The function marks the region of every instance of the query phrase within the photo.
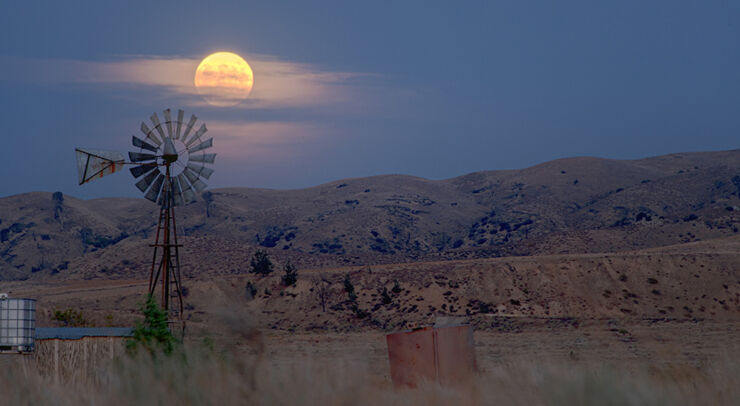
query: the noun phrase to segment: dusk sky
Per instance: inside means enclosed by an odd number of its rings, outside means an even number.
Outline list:
[[[60,191],[77,197],[140,196],[129,173],[121,173],[78,187],[73,148],[78,147],[130,151],[131,135],[139,135],[140,122],[168,107],[195,114],[208,125],[218,155],[209,187],[303,188],[338,179],[396,173],[435,179],[449,178],[476,171],[520,168],[562,157],[583,156],[630,159],[676,152],[736,149],[740,132],[740,2],[676,1],[531,1],[263,2],[3,1],[0,5],[0,91],[2,196],[34,191]],[[249,99],[233,107],[210,106],[193,89],[193,75],[200,60],[216,51],[231,51],[247,59],[254,72],[254,87]]]

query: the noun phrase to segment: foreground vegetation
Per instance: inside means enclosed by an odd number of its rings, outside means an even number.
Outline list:
[[[431,383],[421,383],[417,389],[394,389],[385,371],[372,371],[366,364],[322,359],[301,358],[288,363],[276,363],[257,354],[216,351],[200,344],[196,347],[178,348],[170,355],[141,351],[119,357],[95,371],[95,384],[79,382],[56,382],[29,362],[11,361],[5,357],[0,372],[0,391],[4,404],[63,405],[199,404],[210,405],[251,404],[263,405],[304,404],[354,405],[457,404],[569,405],[580,404],[621,405],[740,404],[740,362],[730,362],[699,368],[670,365],[634,368],[619,370],[579,364],[559,365],[509,364],[481,373],[475,381],[461,388],[444,388]]]

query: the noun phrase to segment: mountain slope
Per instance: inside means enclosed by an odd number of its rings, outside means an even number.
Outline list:
[[[735,235],[740,224],[740,150],[715,152],[676,154],[631,161],[593,158],[572,158],[556,160],[520,170],[478,172],[451,179],[436,181],[400,175],[347,179],[299,190],[273,190],[240,188],[218,189],[208,192],[197,202],[178,209],[179,234],[194,244],[191,261],[195,266],[220,251],[225,259],[235,252],[242,263],[258,247],[271,250],[274,254],[306,266],[385,263],[424,260],[478,258],[516,255],[611,252],[655,247]],[[157,207],[144,199],[98,199],[86,201],[50,193],[31,193],[0,199],[0,279],[14,279],[63,273],[105,268],[106,272],[123,275],[146,268],[148,243],[156,226]]]

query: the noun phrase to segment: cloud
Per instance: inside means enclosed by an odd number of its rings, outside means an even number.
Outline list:
[[[208,122],[209,133],[219,134],[214,142],[220,156],[228,158],[268,160],[290,158],[301,150],[300,146],[314,141],[319,137],[326,134],[326,130],[322,129],[311,123],[296,123],[276,121],[262,122],[227,121],[212,121]]]
[[[205,104],[193,84],[194,74],[200,60],[196,58],[171,58],[147,55],[126,57],[113,61],[86,61],[62,59],[26,59],[3,57],[0,61],[9,70],[0,80],[24,80],[37,83],[54,84],[131,85],[154,89],[170,96],[182,96],[184,105],[191,106]],[[344,104],[354,93],[352,89],[360,79],[376,76],[364,73],[327,71],[309,64],[281,60],[270,55],[255,54],[245,56],[254,71],[254,86],[248,99],[237,107],[267,109],[313,107],[330,104]]]

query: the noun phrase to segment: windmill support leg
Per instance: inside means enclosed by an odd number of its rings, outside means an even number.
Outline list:
[[[157,229],[155,243],[151,245],[154,251],[150,273],[149,295],[154,295],[159,284],[160,292],[160,298],[159,302],[162,309],[167,312],[172,331],[180,330],[180,334],[184,332],[182,288],[180,274],[179,251],[180,246],[177,241],[177,233],[175,219],[172,182],[169,172],[169,166],[166,166],[166,180],[163,185],[159,222]]]

